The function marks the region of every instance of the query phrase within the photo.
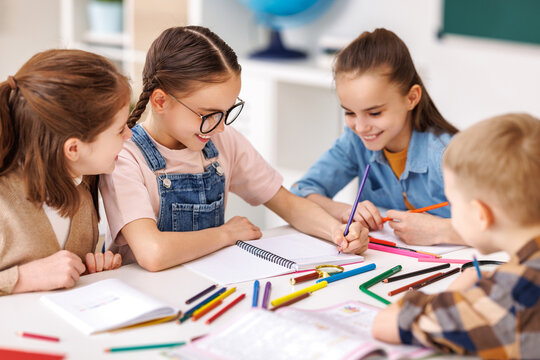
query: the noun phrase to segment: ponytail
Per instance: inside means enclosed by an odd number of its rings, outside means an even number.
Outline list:
[[[14,158],[17,151],[17,143],[18,135],[17,130],[13,123],[11,107],[11,98],[17,96],[17,92],[16,84],[13,78],[9,77],[12,81],[6,81],[0,84],[0,175],[10,170]]]

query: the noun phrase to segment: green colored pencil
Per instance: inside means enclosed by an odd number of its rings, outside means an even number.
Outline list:
[[[365,282],[358,287],[363,292],[377,300],[382,302],[387,305],[391,304],[389,301],[383,298],[367,289],[370,287],[397,273],[397,272],[401,271],[402,267],[401,265],[398,265],[381,274]]]
[[[172,347],[181,346],[185,344],[185,342],[175,342],[173,343],[154,344],[148,345],[135,346],[123,347],[117,347],[106,349],[105,348],[105,352],[117,352],[128,351],[143,350],[161,348]]]

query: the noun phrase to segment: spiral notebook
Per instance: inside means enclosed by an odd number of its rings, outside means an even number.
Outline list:
[[[357,255],[339,253],[335,244],[300,233],[292,234],[249,241],[239,241],[234,245],[220,250],[197,260],[190,262],[184,265],[189,269],[218,283],[224,285],[281,275],[314,268],[318,265],[326,264],[341,265],[362,262],[364,257]]]

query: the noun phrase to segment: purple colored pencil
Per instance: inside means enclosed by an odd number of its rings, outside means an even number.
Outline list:
[[[262,301],[262,308],[267,309],[268,307],[268,303],[270,294],[271,286],[271,282],[269,281],[267,281],[265,287],[264,293]]]
[[[349,232],[349,228],[354,218],[354,215],[356,211],[359,200],[361,196],[362,191],[365,185],[370,168],[370,164],[368,164],[364,172],[363,176],[353,207],[347,224],[344,232],[344,236],[347,236]]]

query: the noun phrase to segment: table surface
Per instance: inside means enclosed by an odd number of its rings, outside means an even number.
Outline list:
[[[161,355],[163,349],[124,352],[111,354],[103,351],[107,348],[114,347],[186,341],[227,325],[241,314],[250,309],[251,304],[253,281],[230,285],[238,288],[231,298],[246,292],[246,298],[210,325],[206,325],[204,321],[209,315],[198,321],[189,320],[181,324],[174,322],[122,331],[90,335],[83,334],[43,305],[39,299],[45,292],[12,295],[0,297],[0,347],[66,354],[66,359],[167,359]],[[136,264],[129,264],[116,270],[83,276],[76,287],[84,286],[106,278],[118,278],[130,285],[185,311],[193,305],[186,305],[184,301],[212,284],[210,280],[196,274],[181,266],[154,273],[146,271]],[[358,285],[398,264],[403,266],[402,273],[413,271],[435,265],[426,263],[420,263],[414,258],[371,250],[364,252],[364,264],[346,266],[347,270],[373,262],[378,266],[375,270],[329,284],[326,288],[313,293],[310,297],[294,305],[299,308],[314,309],[325,307],[349,300],[356,300],[382,308],[383,304],[358,290]],[[262,290],[267,280],[272,282],[271,299],[277,298],[312,284],[312,281],[293,286],[289,284],[290,275],[261,280]],[[480,259],[508,260],[508,256],[504,252],[481,256],[474,249],[466,248],[443,255],[447,258],[472,259],[474,253]],[[369,289],[392,302],[400,298],[404,293],[391,297],[387,296],[388,292],[411,282],[418,278],[400,280],[389,284],[379,283]],[[23,338],[16,335],[17,330],[60,337],[60,343]],[[434,293],[445,289],[456,277],[452,276],[428,286],[422,290],[427,293]],[[264,237],[283,235],[296,231],[288,226],[264,231]]]

